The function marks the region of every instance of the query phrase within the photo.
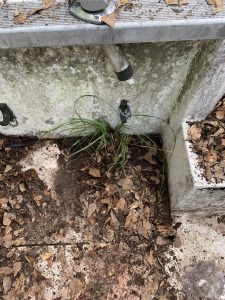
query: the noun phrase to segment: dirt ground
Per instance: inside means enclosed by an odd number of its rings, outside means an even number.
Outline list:
[[[143,149],[131,145],[129,151],[130,156],[124,172],[108,169],[103,157],[98,153],[83,153],[71,164],[67,166],[68,146],[66,141],[43,141],[0,137],[0,168],[0,299],[61,299],[120,299],[134,300],[199,299],[224,299],[223,258],[221,245],[224,241],[225,232],[223,216],[218,214],[208,218],[185,214],[175,217],[173,222],[170,214],[162,156],[154,150],[147,152]]]

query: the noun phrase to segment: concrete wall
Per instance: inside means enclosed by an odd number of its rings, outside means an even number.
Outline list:
[[[168,43],[155,43],[124,45],[128,57],[134,69],[134,78],[128,82],[119,82],[114,73],[112,67],[99,46],[93,47],[76,47],[5,50],[0,50],[0,103],[7,103],[17,117],[18,127],[0,127],[0,133],[18,135],[41,135],[46,132],[65,122],[74,115],[74,102],[80,95],[91,94],[101,97],[103,101],[87,97],[77,103],[76,108],[83,117],[90,117],[105,116],[114,127],[118,123],[119,117],[117,108],[121,99],[129,100],[133,114],[149,114],[166,120],[172,112],[184,85],[191,65],[196,57],[202,50],[204,43],[198,42],[172,42]],[[129,124],[140,132],[158,132],[163,123],[154,118],[133,117]],[[215,45],[212,41],[209,45]],[[51,136],[52,132],[47,134]]]

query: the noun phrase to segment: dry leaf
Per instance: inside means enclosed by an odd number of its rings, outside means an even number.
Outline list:
[[[113,228],[117,228],[121,225],[120,224],[117,218],[116,217],[116,216],[113,210],[111,208],[110,215],[110,224]]]
[[[117,0],[116,7],[117,9],[123,6],[125,6],[129,4],[130,4],[132,3],[128,0],[119,0],[118,2]]]
[[[126,201],[124,198],[120,198],[118,202],[117,203],[117,208],[122,211],[123,211],[125,207]]]
[[[217,162],[217,154],[215,150],[211,150],[204,156],[204,160],[209,163],[213,163],[212,164]]]
[[[120,179],[118,182],[119,185],[122,186],[123,191],[130,191],[135,189],[134,183],[133,183],[132,179],[128,178],[124,178],[126,179]]]
[[[155,159],[153,159],[153,153],[150,151],[146,153],[144,157],[145,160],[149,162],[150,165],[157,165],[157,163]]]
[[[214,8],[214,12],[217,13],[222,11],[224,7],[224,0],[207,0],[207,3],[213,6]]]
[[[111,184],[107,185],[105,189],[106,191],[109,195],[114,195],[117,191],[118,193],[118,186],[115,184]]]
[[[25,184],[24,183],[20,183],[19,186],[19,188],[21,192],[25,192],[26,190]]]
[[[151,250],[148,256],[145,257],[146,260],[150,266],[158,266],[158,262],[156,257],[153,251]]]
[[[33,200],[36,202],[37,206],[40,206],[42,202],[42,195],[33,195]]]
[[[167,245],[168,244],[168,240],[167,240],[161,236],[158,236],[156,240],[156,245],[160,246]]]
[[[37,8],[33,8],[30,13],[29,16],[33,15],[40,12],[41,11],[45,9],[44,7],[35,7]]]
[[[0,267],[0,276],[1,276],[4,275],[2,276],[8,275],[12,273],[13,273],[13,269],[10,267],[6,267],[8,266],[4,267]]]
[[[16,249],[14,248],[8,252],[6,256],[7,258],[11,258],[15,253]]]
[[[15,214],[5,212],[3,216],[3,225],[7,226],[11,224],[12,220],[15,219]]]
[[[4,294],[8,294],[7,293],[11,288],[11,281],[10,277],[4,277],[3,280],[3,286]]]
[[[46,260],[48,264],[48,265],[51,269],[53,262],[53,260],[52,259],[54,254],[50,252],[46,252],[41,255],[42,260]]]
[[[135,209],[139,207],[140,205],[140,201],[135,201],[128,207],[131,209]]]
[[[168,226],[158,225],[157,228],[157,230],[161,236],[162,235],[165,238],[170,237],[174,237],[176,235],[176,231],[172,226]]]
[[[138,213],[135,209],[132,209],[129,213],[127,217],[126,218],[125,224],[125,228],[127,228],[133,225],[132,223],[136,223],[138,219],[139,214]]]
[[[12,166],[10,165],[6,165],[4,172],[5,173],[10,172],[8,171],[12,170]]]
[[[201,137],[201,135],[202,129],[195,124],[193,125],[189,128],[189,134],[192,140],[194,141],[198,141]]]
[[[149,233],[150,233],[152,229],[152,225],[147,219],[143,219],[143,228]]]
[[[22,263],[20,262],[16,262],[14,263],[13,264],[13,268],[14,276],[15,278],[20,271],[22,267]]]
[[[9,200],[6,198],[0,198],[0,205],[4,205],[7,204]]]
[[[28,14],[22,13],[17,14],[19,15],[14,15],[14,20],[13,18],[14,24],[18,25],[19,24],[23,24],[25,23],[28,16],[26,15]]]
[[[44,191],[44,195],[47,196],[51,196],[51,192],[45,189]]]
[[[108,15],[102,16],[101,17],[101,21],[110,26],[110,27],[114,27],[115,25],[117,14],[115,11],[114,12]]]
[[[206,178],[209,182],[212,178],[212,174],[211,169],[208,165],[206,168],[205,175]]]
[[[53,253],[49,252],[44,252],[46,253],[41,254],[41,259],[43,260],[47,260],[53,256]]]
[[[89,174],[94,177],[97,178],[101,177],[101,174],[99,170],[95,168],[90,168],[89,170]]]
[[[188,2],[188,0],[165,0],[165,3],[169,5],[181,5],[189,3]]]
[[[24,287],[26,278],[25,279],[25,275],[23,273],[19,276],[20,277],[16,279],[16,282],[15,291],[19,292],[17,291],[22,291]]]
[[[54,0],[44,0],[43,2],[45,10],[46,9],[53,7],[55,3]]]
[[[91,203],[88,207],[88,218],[89,218],[94,214],[97,209],[97,205],[95,203]]]
[[[225,116],[225,111],[223,110],[220,110],[216,111],[216,116],[219,120],[223,120]]]

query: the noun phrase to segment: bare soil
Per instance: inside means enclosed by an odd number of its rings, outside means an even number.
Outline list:
[[[95,151],[82,153],[68,166],[67,161],[70,140],[52,141],[40,141],[22,138],[8,138],[1,136],[0,141],[1,154],[0,170],[0,299],[129,299],[178,299],[176,287],[170,285],[165,267],[169,259],[165,255],[173,241],[178,225],[173,227],[170,213],[165,174],[165,163],[160,151],[147,150],[134,144],[133,138],[129,147],[129,158],[123,171],[116,169],[108,170],[108,159]],[[46,180],[42,179],[48,164],[48,159],[33,168],[27,169],[23,167],[23,161],[35,161],[38,151],[55,151],[59,154],[56,155],[57,170],[54,174],[51,186],[47,185],[49,173],[46,173]],[[48,170],[54,170],[49,165]]]

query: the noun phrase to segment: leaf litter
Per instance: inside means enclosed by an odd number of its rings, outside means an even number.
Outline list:
[[[171,223],[169,204],[166,189],[161,190],[161,183],[163,179],[161,170],[163,161],[162,155],[153,148],[148,150],[133,145],[129,146],[129,159],[125,167],[125,173],[107,169],[107,161],[94,153],[83,153],[67,167],[65,156],[69,147],[70,141],[57,141],[61,154],[57,158],[59,167],[51,191],[39,177],[38,173],[34,169],[22,170],[21,163],[28,153],[33,153],[39,149],[46,149],[46,142],[40,141],[28,147],[8,149],[8,144],[12,142],[10,138],[2,137],[3,141],[2,146],[0,168],[0,172],[4,177],[0,182],[0,211],[1,219],[0,254],[1,258],[0,277],[0,294],[2,299],[25,299],[38,296],[42,299],[107,299],[148,299],[147,297],[162,299],[176,299],[178,291],[167,282],[168,275],[164,268],[168,259],[164,254],[171,244],[176,232]],[[12,165],[14,169],[4,174],[6,165]],[[158,200],[157,195],[160,191],[162,200]],[[25,189],[21,189],[20,183],[25,185]],[[154,177],[158,178],[157,182]]]
[[[189,122],[190,127],[188,133],[190,142],[192,143],[193,151],[197,154],[199,167],[200,167],[202,171],[202,175],[208,180],[206,181],[219,183],[225,180],[225,98],[224,98],[218,102],[214,110],[209,114],[205,120],[197,122]]]

